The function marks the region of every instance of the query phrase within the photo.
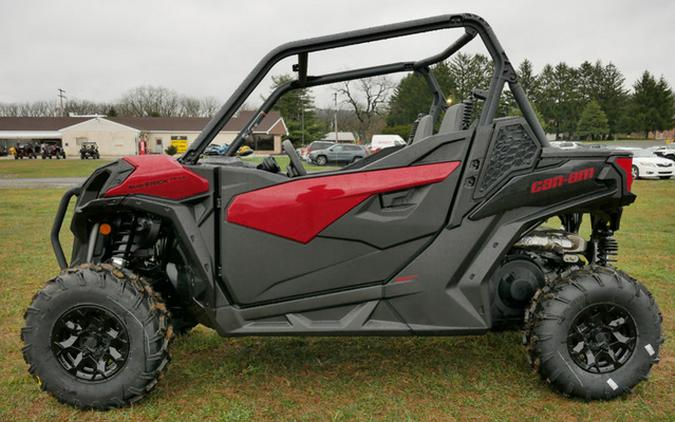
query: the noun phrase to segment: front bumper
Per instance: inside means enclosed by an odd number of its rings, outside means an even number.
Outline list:
[[[668,168],[650,167],[640,171],[639,178],[651,178],[670,177],[675,176],[675,168]]]
[[[52,247],[53,247],[57,262],[59,266],[62,270],[68,267],[68,262],[66,258],[61,244],[59,239],[59,235],[66,212],[73,196],[79,196],[82,187],[76,187],[67,191],[62,198],[59,204],[50,235]]]

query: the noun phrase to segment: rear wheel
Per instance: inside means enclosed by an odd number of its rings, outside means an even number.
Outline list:
[[[51,281],[34,296],[32,303],[24,315],[25,325],[21,333],[24,344],[23,353],[25,361],[30,365],[29,370],[40,386],[61,401],[82,408],[105,409],[127,405],[139,400],[154,388],[170,359],[168,349],[173,334],[166,308],[161,299],[144,280],[129,272],[117,270],[108,265],[84,265],[79,268],[67,270]]]
[[[537,291],[526,314],[524,340],[531,364],[551,386],[564,394],[588,399],[610,399],[628,392],[641,381],[646,379],[652,365],[658,361],[658,352],[662,342],[661,331],[662,318],[654,299],[644,286],[626,274],[611,268],[595,266],[576,271]]]

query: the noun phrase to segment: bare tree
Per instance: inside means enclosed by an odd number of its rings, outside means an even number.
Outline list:
[[[205,97],[201,99],[200,106],[200,113],[202,117],[212,117],[217,112],[220,107],[219,101],[214,97],[208,96],[210,97]]]
[[[212,117],[219,108],[220,104],[214,97],[206,97],[202,98],[180,95],[174,91],[163,87],[141,86],[127,91],[116,103],[97,102],[79,99],[69,99],[64,105],[65,114],[89,115],[94,114],[108,115],[112,117],[120,116],[131,117]],[[61,115],[61,110],[55,101],[36,101],[21,103],[0,103],[0,117],[11,117],[15,116],[30,117],[43,117]]]
[[[179,100],[178,115],[181,117],[201,117],[201,103],[199,99],[194,97],[186,96],[182,96]]]
[[[178,115],[180,98],[178,94],[174,91],[163,87],[147,86],[142,86],[130,90],[119,100],[118,109],[121,115],[144,117],[170,117]]]
[[[383,76],[382,77],[368,78],[361,79],[357,81],[345,81],[334,90],[343,97],[343,101],[350,106],[357,121],[357,131],[361,139],[367,139],[367,135],[372,135],[375,123],[382,119],[382,115],[386,112],[385,107],[388,97],[394,86],[391,80]]]
[[[19,116],[19,104],[15,103],[0,103],[0,116],[5,117],[12,117]]]
[[[69,99],[64,106],[65,111],[67,115],[73,114],[80,115],[87,115],[98,114],[102,115],[106,115],[111,106],[110,104],[102,103],[98,103],[87,100]]]

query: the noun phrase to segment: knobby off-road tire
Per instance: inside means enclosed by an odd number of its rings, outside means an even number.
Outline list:
[[[169,345],[173,335],[168,312],[162,300],[143,279],[130,272],[116,269],[109,265],[87,265],[65,270],[35,295],[24,316],[25,326],[21,332],[24,359],[29,365],[29,371],[42,387],[60,401],[82,408],[106,409],[128,405],[141,399],[156,386],[170,360]]]
[[[641,381],[646,379],[652,365],[658,362],[659,348],[663,341],[661,334],[662,317],[652,296],[645,287],[625,273],[609,267],[591,266],[571,273],[540,289],[535,295],[526,313],[523,339],[530,363],[551,386],[565,395],[579,397],[587,400],[600,399],[611,399],[628,392]]]

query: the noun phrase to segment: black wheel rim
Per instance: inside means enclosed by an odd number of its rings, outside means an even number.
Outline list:
[[[129,338],[126,329],[120,320],[108,310],[92,305],[82,305],[71,309],[59,317],[52,330],[51,340],[52,350],[57,360],[64,370],[79,379],[89,381],[103,381],[113,376],[125,365],[129,352]]]
[[[595,304],[587,307],[579,313],[572,324],[568,333],[567,342],[568,350],[575,363],[584,370],[593,373],[608,373],[616,370],[625,364],[630,358],[635,348],[637,341],[637,332],[634,321],[628,312],[622,308],[612,304]]]

